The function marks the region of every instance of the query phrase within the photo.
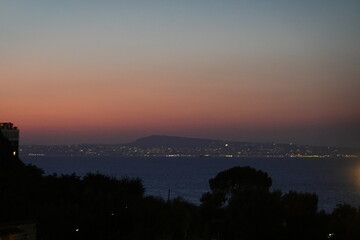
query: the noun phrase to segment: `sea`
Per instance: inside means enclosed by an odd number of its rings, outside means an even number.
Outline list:
[[[128,177],[141,179],[146,190],[145,194],[160,197],[166,199],[180,197],[195,204],[200,204],[201,195],[209,191],[208,180],[215,177],[217,173],[235,166],[249,166],[267,172],[273,182],[271,190],[279,190],[285,193],[292,191],[312,193],[316,193],[319,198],[318,209],[330,212],[339,204],[346,203],[356,207],[360,207],[360,158],[258,158],[248,158],[184,157],[133,157],[85,156],[22,156],[21,159],[27,164],[32,164],[44,170],[46,175],[55,173],[59,175],[74,173],[79,176],[83,176],[89,173],[99,173],[109,176],[119,178]]]

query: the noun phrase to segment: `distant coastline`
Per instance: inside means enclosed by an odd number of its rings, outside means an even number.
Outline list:
[[[125,144],[81,144],[59,145],[20,145],[20,156],[83,156],[111,156],[134,157],[226,157],[230,158],[249,157],[297,157],[301,158],[348,157],[360,157],[360,149],[339,147],[299,145],[292,143],[255,143],[205,139],[156,135],[141,138],[131,143]]]

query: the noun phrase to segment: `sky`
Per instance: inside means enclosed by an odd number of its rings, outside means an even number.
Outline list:
[[[156,134],[256,142],[289,142],[305,144],[360,147],[360,1],[356,0],[236,0],[180,0],[129,1],[101,0],[1,0],[0,5],[0,122],[12,122],[21,129],[21,144],[126,143],[141,137]]]

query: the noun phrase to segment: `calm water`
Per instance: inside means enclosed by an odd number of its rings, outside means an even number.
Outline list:
[[[168,189],[171,189],[171,197],[180,196],[187,200],[198,204],[202,194],[209,190],[208,180],[213,177],[219,172],[235,166],[250,166],[267,172],[273,180],[273,189],[280,189],[283,193],[292,190],[303,192],[315,192],[319,197],[319,208],[330,212],[338,203],[348,203],[356,206],[360,206],[360,159],[351,158],[341,159],[319,158],[203,158],[125,158],[103,157],[23,157],[23,162],[33,164],[43,169],[46,174],[64,174],[75,173],[82,176],[89,172],[98,172],[115,177],[138,177],[142,179],[146,190],[146,194],[167,198]]]

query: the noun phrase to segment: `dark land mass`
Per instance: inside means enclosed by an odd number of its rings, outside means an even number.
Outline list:
[[[83,177],[73,175],[45,175],[41,169],[31,165],[25,165],[14,153],[8,140],[0,135],[0,239],[38,240],[113,240],[117,239],[134,240],[208,240],[212,239],[229,240],[291,239],[295,240],[306,239],[322,240],[329,239],[360,239],[360,209],[343,203],[339,205],[330,214],[317,209],[318,199],[315,193],[307,193],[271,191],[272,180],[268,174],[250,167],[235,167],[221,172],[209,180],[210,191],[202,195],[200,205],[194,205],[180,198],[164,199],[144,195],[145,190],[141,180],[137,178],[133,179],[126,178],[118,179],[100,174],[88,174]]]
[[[143,148],[158,148],[162,147],[175,148],[208,148],[212,147],[223,146],[227,141],[218,140],[214,140],[198,138],[180,137],[176,136],[156,135],[151,135],[151,136],[140,138],[133,142],[127,145],[132,146]],[[239,144],[244,144],[242,143],[236,143]],[[231,142],[234,143],[236,142]]]
[[[214,157],[360,157],[360,149],[323,146],[317,146],[299,145],[292,143],[285,144],[283,143],[255,143],[204,139],[172,136],[156,135],[141,138],[131,143],[125,144],[84,144],[62,145],[51,146],[37,145],[25,145],[21,146],[21,152],[22,156],[31,155],[39,156],[50,155],[71,155],[75,156],[90,155],[107,156],[144,157],[159,157],[157,156],[180,157],[186,156],[195,157],[201,156]]]
[[[181,137],[177,136],[157,135],[153,135],[141,138],[140,138],[133,142],[126,145],[133,146],[143,148],[158,148],[162,147],[177,148],[218,148],[225,147],[243,148],[248,147],[257,148],[261,149],[262,148],[277,148],[290,149],[295,147],[299,147],[323,151],[326,149],[336,149],[346,151],[360,151],[360,149],[342,147],[322,146],[302,145],[291,143],[272,143],[244,142],[223,140],[219,140],[199,138]]]

